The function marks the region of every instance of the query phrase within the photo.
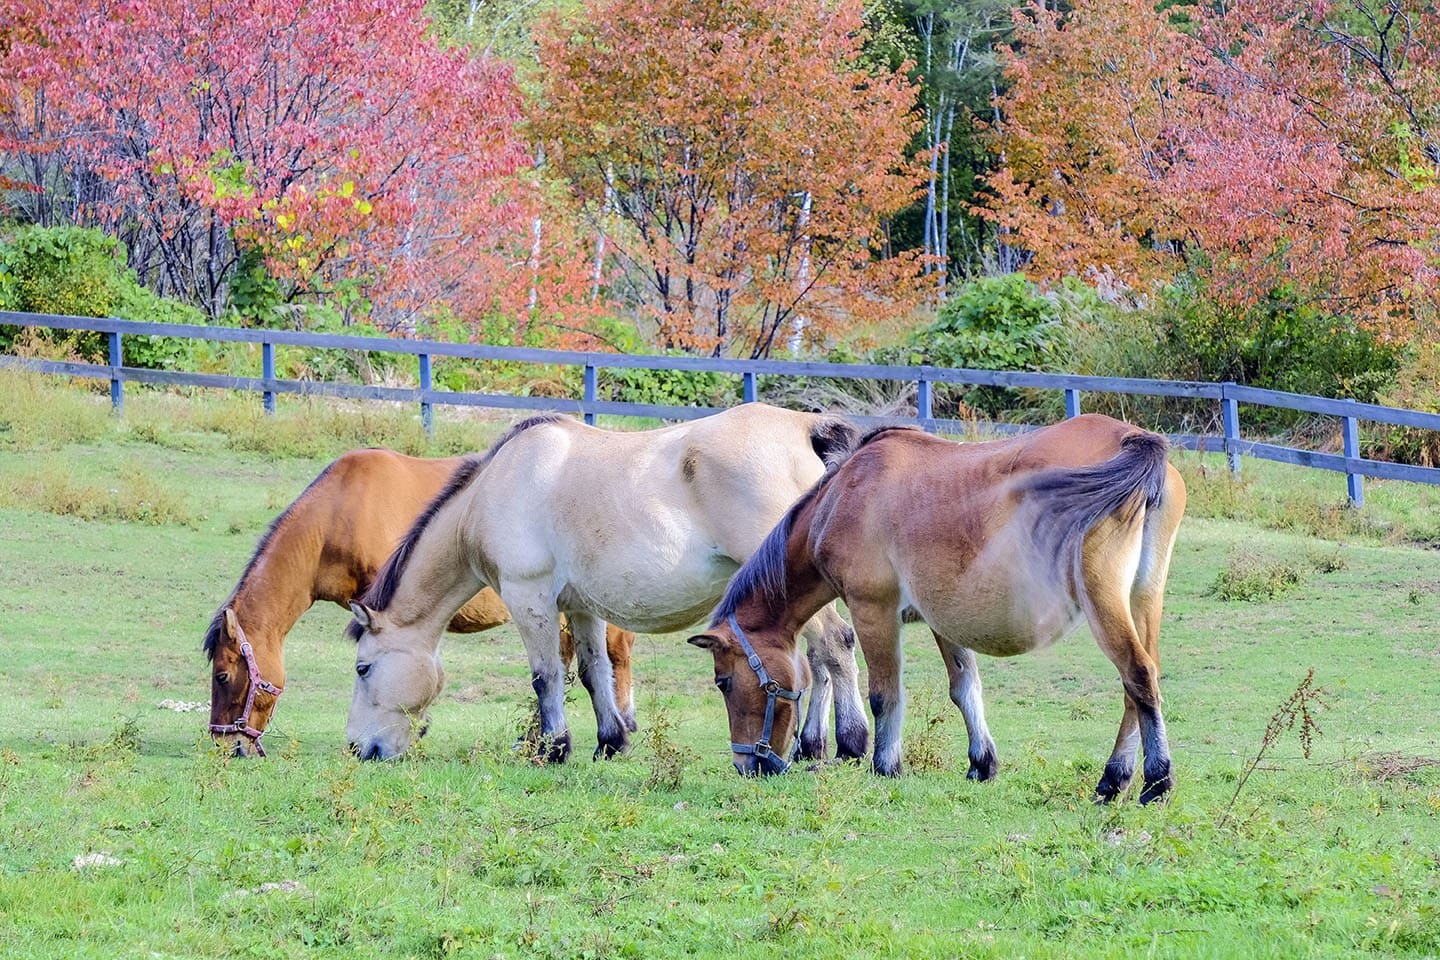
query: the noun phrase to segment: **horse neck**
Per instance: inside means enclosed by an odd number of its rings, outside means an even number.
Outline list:
[[[433,627],[437,638],[461,607],[484,586],[471,561],[475,548],[468,541],[466,531],[471,493],[463,491],[438,509],[414,544],[394,594],[384,609],[385,615],[396,625]]]
[[[315,587],[323,546],[321,535],[304,522],[303,511],[294,509],[270,535],[262,554],[257,556],[228,603],[259,653],[273,645],[278,653],[289,631],[316,600]]]
[[[748,630],[753,626],[761,634],[775,637],[780,645],[793,648],[798,631],[828,603],[840,595],[817,568],[810,546],[810,526],[814,506],[801,511],[791,528],[786,545],[786,556],[782,580],[784,587],[782,598],[770,596],[763,590],[754,590],[737,605],[736,620]]]

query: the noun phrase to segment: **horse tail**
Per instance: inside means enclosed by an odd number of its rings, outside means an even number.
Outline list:
[[[1116,456],[1097,465],[1076,469],[1061,468],[1044,471],[1027,480],[1022,490],[1042,498],[1045,504],[1037,519],[1036,540],[1055,551],[1056,558],[1072,559],[1078,566],[1080,550],[1086,535],[1105,518],[1128,511],[1132,516],[1143,505],[1147,510],[1158,505],[1164,495],[1167,473],[1168,442],[1163,436],[1145,431],[1138,431],[1123,438]]]
[[[847,459],[860,443],[861,433],[854,425],[843,419],[832,416],[822,416],[812,428],[810,435],[812,449],[824,464],[827,470],[832,470]]]

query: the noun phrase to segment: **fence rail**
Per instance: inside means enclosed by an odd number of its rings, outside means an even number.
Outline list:
[[[124,382],[221,388],[262,393],[264,409],[273,414],[279,393],[418,403],[426,432],[434,432],[433,406],[442,405],[576,413],[592,424],[597,414],[692,419],[712,414],[718,409],[609,401],[598,398],[598,370],[627,368],[724,373],[741,377],[743,401],[757,399],[757,376],[780,375],[914,382],[917,387],[916,423],[930,431],[965,432],[973,423],[932,416],[934,384],[1035,388],[1063,391],[1067,417],[1080,414],[1085,392],[1214,400],[1220,404],[1223,436],[1171,435],[1171,441],[1184,448],[1224,450],[1231,470],[1239,473],[1242,455],[1345,473],[1351,505],[1363,504],[1363,476],[1440,485],[1440,469],[1365,459],[1359,455],[1358,422],[1367,421],[1440,431],[1440,414],[1222,383],[1175,381],[933,367],[609,354],[196,325],[169,324],[0,311],[0,325],[99,332],[108,336],[109,365],[38,360],[0,355],[0,365],[74,377],[109,379],[113,409],[123,413]],[[583,395],[577,399],[434,390],[431,364],[434,357],[583,367]],[[286,346],[411,355],[419,361],[419,387],[398,388],[276,378],[274,347]],[[217,342],[259,343],[262,351],[261,378],[127,367],[123,362],[124,336],[154,336]],[[1242,439],[1239,404],[1289,409],[1341,418],[1344,454],[1331,454]],[[859,422],[892,423],[904,417],[851,417]],[[997,423],[990,426],[1005,433],[1031,429],[1023,425]]]

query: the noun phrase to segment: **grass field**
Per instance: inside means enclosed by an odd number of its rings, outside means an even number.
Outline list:
[[[1122,957],[1440,957],[1440,767],[1423,763],[1440,755],[1440,553],[1415,545],[1438,539],[1434,491],[1372,483],[1365,513],[1342,511],[1343,478],[1246,463],[1247,484],[1231,485],[1218,458],[1184,461],[1194,504],[1176,550],[1162,641],[1166,706],[1178,783],[1171,803],[1089,803],[1121,711],[1116,673],[1083,631],[1045,653],[981,665],[1003,768],[994,784],[967,783],[963,723],[946,698],[943,667],[923,629],[907,630],[908,774],[883,781],[852,765],[744,782],[730,770],[725,719],[708,658],[674,637],[642,637],[635,648],[640,739],[626,758],[535,768],[508,749],[531,699],[522,647],[511,629],[445,641],[449,687],[419,753],[396,763],[360,765],[342,752],[354,659],[339,607],[312,609],[287,644],[288,685],[261,762],[222,759],[204,736],[205,713],[160,709],[161,701],[205,701],[210,688],[199,638],[267,523],[340,449],[371,442],[426,449],[408,414],[296,414],[265,425],[240,401],[131,396],[125,423],[113,423],[101,398],[0,373],[0,956],[13,957]],[[1266,727],[1312,668],[1327,705],[1308,759],[1295,726],[1267,742]],[[499,424],[442,425],[443,451],[483,443]],[[580,756],[595,727],[582,693],[568,706]]]

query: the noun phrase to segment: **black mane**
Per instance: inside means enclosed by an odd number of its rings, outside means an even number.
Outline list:
[[[445,486],[428,504],[382,567],[373,583],[360,599],[361,603],[373,610],[382,611],[388,608],[394,597],[418,541],[439,510],[472,482],[478,473],[508,441],[531,427],[570,419],[562,415],[552,413],[531,417],[512,426],[483,454],[466,457],[447,482]],[[345,633],[353,640],[358,641],[364,629],[360,623],[352,619]]]
[[[771,605],[785,600],[785,564],[787,543],[797,517],[818,495],[838,470],[861,449],[882,436],[895,431],[915,431],[917,427],[902,425],[889,425],[874,428],[863,434],[844,458],[830,465],[823,476],[793,504],[752,555],[733,576],[722,599],[712,614],[711,625],[717,625],[735,612],[742,601],[758,592]]]
[[[265,554],[279,529],[292,515],[295,510],[331,472],[338,462],[338,458],[326,467],[285,510],[274,519],[259,540],[234,589],[228,598],[216,611],[202,642],[202,647],[208,659],[212,661],[224,634],[225,626],[224,612],[230,605],[243,587],[259,561]]]

